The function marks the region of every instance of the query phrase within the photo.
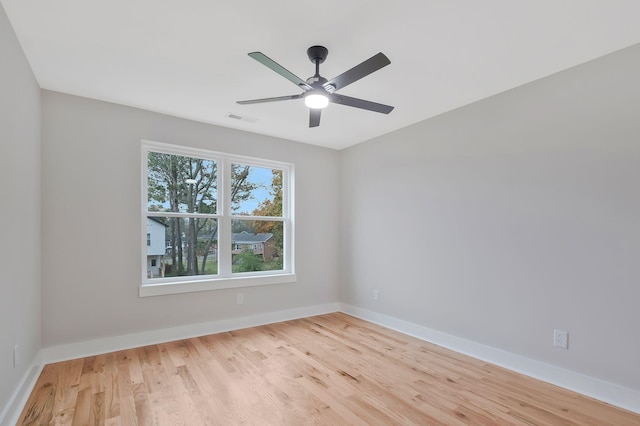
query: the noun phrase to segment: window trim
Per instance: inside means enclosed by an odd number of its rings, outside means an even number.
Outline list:
[[[202,291],[288,283],[296,282],[295,266],[294,225],[294,164],[178,145],[141,140],[141,230],[140,234],[142,250],[139,297]],[[148,155],[149,151],[213,160],[217,161],[217,214],[204,214],[203,217],[218,219],[218,275],[211,275],[157,278],[147,278],[146,227],[147,218],[157,213],[148,211],[147,189],[148,181]],[[275,220],[283,222],[283,270],[236,273],[231,273],[231,222],[235,219],[252,220],[253,216],[234,215],[231,210],[231,204],[227,197],[231,189],[231,163],[239,163],[259,167],[283,170],[283,181],[282,198],[283,208],[282,217],[260,217],[260,220]],[[176,215],[185,216],[171,212],[161,212],[160,216],[170,217]],[[188,216],[198,216],[202,214],[194,213]],[[222,247],[229,247],[229,250],[221,250]]]

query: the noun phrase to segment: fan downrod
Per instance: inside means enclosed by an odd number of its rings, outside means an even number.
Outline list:
[[[316,45],[308,48],[307,53],[310,61],[315,64],[320,64],[324,62],[328,54],[328,51],[326,47]]]

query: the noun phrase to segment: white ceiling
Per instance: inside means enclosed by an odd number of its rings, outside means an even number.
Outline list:
[[[388,1],[344,0],[244,0],[228,1],[194,0],[93,0],[1,0],[38,81],[42,88],[133,106],[195,120],[337,149],[344,148],[640,42],[640,0],[404,0]],[[389,116],[334,104],[324,110],[319,128],[308,128],[308,111],[302,100],[239,106],[235,101],[300,93],[293,84],[246,55],[259,50],[304,80],[315,72],[305,49],[317,43],[329,48],[329,56],[319,71],[328,80],[381,51],[389,57],[392,64],[347,87],[338,93],[396,106]],[[251,123],[226,117],[230,113],[257,119]]]

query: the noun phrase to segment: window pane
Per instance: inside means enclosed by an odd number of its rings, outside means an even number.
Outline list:
[[[217,214],[217,165],[216,161],[155,152],[149,152],[147,161],[148,169],[148,211],[155,211]]]
[[[216,219],[206,218],[181,218],[147,217],[147,231],[151,243],[147,247],[147,278],[202,275],[214,275],[218,273],[218,258],[217,241],[218,223]],[[156,265],[151,265],[155,259]]]
[[[232,220],[232,273],[260,271],[270,271],[283,270],[283,222],[275,221]]]
[[[232,180],[231,184],[232,206],[232,212],[237,215],[269,216],[282,217],[282,184],[283,174],[282,170],[232,163]]]

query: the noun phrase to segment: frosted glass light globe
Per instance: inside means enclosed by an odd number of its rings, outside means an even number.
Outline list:
[[[305,105],[310,108],[315,109],[320,109],[324,108],[328,105],[329,101],[328,97],[322,94],[318,93],[313,93],[305,96]]]

